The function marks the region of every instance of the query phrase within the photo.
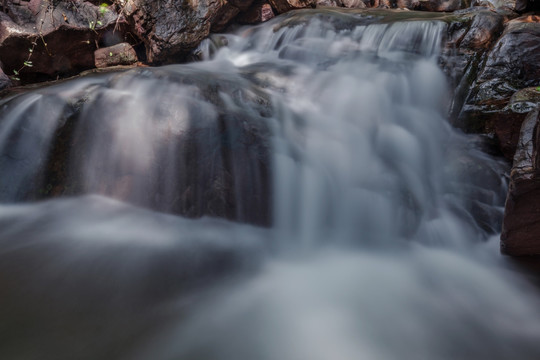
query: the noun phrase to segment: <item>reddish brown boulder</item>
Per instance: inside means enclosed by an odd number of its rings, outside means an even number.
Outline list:
[[[501,251],[505,254],[517,256],[522,255],[540,255],[540,157],[538,151],[540,144],[540,135],[537,130],[540,119],[540,113],[537,108],[528,115],[523,123],[511,173],[511,180],[505,207],[505,212],[501,237]]]
[[[94,54],[95,58],[95,66],[98,68],[103,68],[111,66],[122,65],[130,65],[135,63],[138,61],[137,56],[135,51],[131,45],[127,43],[122,43],[109,47],[103,48],[96,50]]]

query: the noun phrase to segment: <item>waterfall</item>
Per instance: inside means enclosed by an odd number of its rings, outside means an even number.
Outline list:
[[[285,14],[264,24],[210,37],[197,49],[201,62],[88,76],[0,99],[0,287],[7,290],[0,303],[0,357],[12,359],[271,359],[539,359],[540,305],[538,291],[497,252],[508,164],[483,152],[483,137],[461,134],[446,122],[452,93],[437,63],[447,27],[445,21],[376,13],[305,9]]]

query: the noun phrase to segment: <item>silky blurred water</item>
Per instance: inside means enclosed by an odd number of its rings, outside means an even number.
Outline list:
[[[0,206],[0,334],[0,357],[8,359],[255,359],[259,360],[335,359],[539,359],[540,306],[537,290],[499,254],[498,243],[508,164],[481,151],[483,138],[460,134],[445,121],[452,92],[437,62],[447,24],[437,20],[392,22],[359,12],[301,11],[282,16],[265,24],[210,38],[200,46],[201,62],[76,80],[2,101],[0,124],[0,194],[4,205]],[[237,222],[208,217],[189,219],[148,209],[170,211],[189,164],[184,158],[204,154],[196,160],[213,159],[193,177],[201,180],[223,168],[232,169]],[[40,158],[58,127],[70,122],[65,106],[78,113],[72,148],[82,153],[69,166],[78,182],[79,195],[34,203],[19,203],[32,179],[42,177],[46,159]],[[264,174],[251,160],[261,161],[261,148],[246,142],[230,159],[219,147],[239,139],[226,132],[227,141],[218,140],[230,113],[237,125],[267,129],[255,133],[269,143],[271,204],[247,201],[268,188],[257,186]],[[170,141],[193,129],[203,129],[193,153]],[[271,226],[264,228],[239,223],[258,217],[249,217],[267,205],[271,210]],[[16,155],[27,148],[23,167]],[[214,198],[200,195],[198,201]]]

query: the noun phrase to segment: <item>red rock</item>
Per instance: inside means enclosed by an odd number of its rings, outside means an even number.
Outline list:
[[[97,68],[101,68],[119,65],[130,65],[135,63],[138,61],[137,56],[135,51],[130,44],[126,43],[121,43],[116,45],[109,47],[102,48],[95,51],[94,55],[95,59],[95,65]]]

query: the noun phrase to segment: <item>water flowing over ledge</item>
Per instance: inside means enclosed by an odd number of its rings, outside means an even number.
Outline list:
[[[437,19],[389,22],[356,14],[331,11],[300,11],[283,16],[261,26],[214,37],[201,45],[202,62],[87,77],[14,96],[0,103],[0,174],[0,198],[4,203],[0,208],[0,283],[9,296],[2,298],[0,336],[7,359],[34,359],[374,359],[537,359],[540,355],[537,336],[540,330],[540,310],[537,291],[516,276],[498,255],[497,242],[506,185],[507,163],[481,152],[482,139],[456,132],[446,121],[451,91],[437,62],[447,24]],[[60,194],[68,197],[32,202]],[[223,217],[235,222],[206,217]]]

